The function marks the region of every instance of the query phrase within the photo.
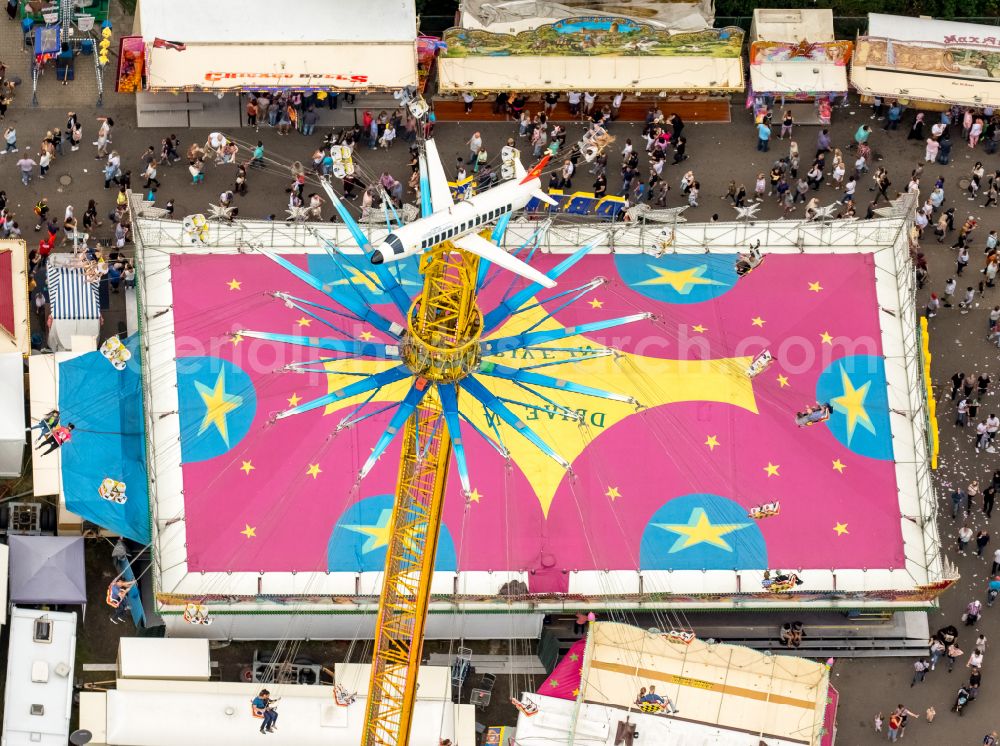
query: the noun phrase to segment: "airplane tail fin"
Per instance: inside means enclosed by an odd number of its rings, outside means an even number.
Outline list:
[[[520,179],[519,183],[524,184],[533,179],[540,177],[542,171],[549,161],[552,155],[546,154],[531,170]],[[518,175],[516,170],[514,175]]]

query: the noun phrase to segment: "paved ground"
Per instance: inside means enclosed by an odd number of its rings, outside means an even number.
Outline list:
[[[987,705],[1000,685],[991,665],[992,645],[1000,646],[1000,611],[988,609],[979,628],[994,639],[987,657],[981,700],[972,704],[962,719],[947,711],[966,675],[964,662],[951,675],[940,669],[912,690],[909,686],[911,659],[837,662],[833,673],[843,696],[839,720],[841,745],[876,743],[869,724],[877,710],[887,712],[900,701],[922,716],[908,728],[907,744],[980,744],[984,733],[1000,725],[1000,716]],[[31,206],[42,194],[49,197],[54,215],[60,215],[68,202],[81,214],[89,198],[96,198],[103,214],[113,207],[113,191],[105,192],[92,142],[99,112],[87,102],[89,93],[73,84],[64,88],[45,89],[41,108],[31,109],[24,91],[4,122],[18,126],[21,149],[37,155],[37,144],[48,128],[64,125],[66,108],[75,108],[85,123],[85,148],[56,160],[47,179],[23,188],[16,175],[13,155],[0,156],[0,188],[5,188],[29,241],[33,242]],[[1000,302],[1000,291],[992,290],[968,316],[948,308],[932,322],[933,375],[942,399],[942,485],[975,477],[983,481],[1000,463],[1000,455],[975,456],[969,432],[960,433],[952,424],[952,409],[943,388],[954,371],[988,370],[1000,381],[996,349],[984,342],[987,308]],[[709,220],[714,212],[727,220],[736,214],[721,196],[730,177],[743,182],[752,193],[755,174],[768,171],[774,159],[787,153],[787,143],[774,141],[770,154],[757,153],[754,130],[741,107],[733,110],[733,124],[687,126],[689,161],[665,170],[672,188],[668,205],[680,204],[678,181],[689,167],[702,183],[701,205],[686,212],[688,220]],[[1000,167],[1000,157],[971,152],[957,138],[951,166],[928,168],[924,187],[939,173],[946,178],[947,204],[956,205],[959,224],[970,212],[984,219],[974,242],[971,274],[979,269],[985,233],[999,222],[993,208],[985,210],[958,192],[957,181],[967,176],[976,158],[983,160],[989,170]],[[161,171],[158,203],[174,198],[177,216],[204,211],[231,182],[233,172],[209,166],[204,186],[193,188],[182,164]],[[157,146],[167,131],[134,129],[135,111],[118,105],[121,97],[113,97],[101,115],[111,112],[116,121],[113,147],[123,154],[124,166],[140,173],[139,156],[149,143]],[[910,170],[922,159],[923,146],[905,139],[911,115],[896,133],[875,132],[871,141],[891,174],[894,190],[905,188]],[[959,624],[961,610],[974,594],[980,596],[988,566],[984,560],[951,552],[964,576],[959,588],[943,598],[942,611],[931,616],[932,630],[946,623]],[[251,173],[249,195],[237,199],[242,217],[284,216],[286,177],[273,173]],[[465,143],[474,130],[481,129],[487,147],[496,152],[514,125],[462,123],[438,126],[438,138],[446,167],[466,152]],[[306,161],[322,137],[280,136],[268,129],[258,135],[272,155]],[[929,290],[939,290],[954,269],[953,237],[942,246],[931,238],[924,244],[930,267]],[[365,152],[359,157],[370,172],[388,168],[405,182],[408,175],[405,147],[400,144],[391,152]],[[834,142],[844,147],[860,122],[869,122],[869,110],[856,105],[835,111]],[[610,193],[620,188],[618,149],[627,136],[641,143],[638,126],[614,126],[617,138],[609,169]],[[815,147],[817,128],[804,127],[795,132],[806,168]],[[184,149],[192,141],[205,142],[205,130],[178,131]],[[859,212],[863,215],[871,179],[865,179],[858,189]],[[769,199],[761,210],[761,217],[778,218],[780,209]],[[950,550],[956,527],[947,519],[941,526]],[[9,28],[0,21],[0,46],[11,50]],[[930,704],[938,709],[938,719],[928,726],[922,715]],[[976,635],[964,629],[959,641],[967,652]],[[832,186],[820,190],[823,205],[835,199]],[[49,107],[64,95],[73,97],[73,105]],[[590,178],[577,178],[576,189],[589,189]],[[246,130],[234,135],[244,141],[257,136]],[[993,395],[985,399],[982,414],[990,413]],[[120,312],[120,296],[113,296],[113,312]],[[972,520],[975,528],[985,525],[980,513]],[[60,175],[72,178],[69,186],[60,186]],[[97,235],[108,237],[108,221]]]

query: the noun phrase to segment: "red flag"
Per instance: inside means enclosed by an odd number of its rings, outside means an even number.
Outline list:
[[[165,40],[156,37],[153,42],[153,48],[170,49],[179,51],[183,51],[186,49],[186,45],[181,42]]]

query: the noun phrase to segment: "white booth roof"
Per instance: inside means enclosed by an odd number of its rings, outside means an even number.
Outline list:
[[[837,92],[846,92],[848,88],[847,66],[828,63],[790,62],[763,62],[758,64],[750,65],[751,84],[754,91],[760,93]]]
[[[832,9],[807,9],[791,10],[758,8],[754,10],[751,41],[759,41],[797,42],[804,40],[815,43],[835,40]]]
[[[509,90],[556,91],[577,90],[584,80],[589,91],[741,91],[744,87],[742,58],[646,55],[613,57],[566,56],[442,57],[438,58],[439,89],[443,92],[456,92],[470,90]]]
[[[90,746],[170,746],[185,742],[220,744],[258,743],[260,720],[252,718],[250,702],[264,685],[251,683],[178,680],[118,679],[116,690],[81,698],[80,725],[95,734]],[[266,741],[274,746],[354,746],[361,742],[366,713],[366,695],[370,666],[351,666],[351,673],[364,673],[356,703],[346,707],[337,705],[331,685],[266,685],[272,696],[279,698],[277,728]],[[449,691],[437,686],[421,686],[414,708],[410,742],[414,746],[439,746],[440,739],[447,738],[458,744],[472,744],[475,740],[473,705],[453,705]],[[443,682],[450,687],[449,670],[422,667],[419,682]],[[337,675],[340,680],[342,667],[337,665]]]
[[[201,0],[141,0],[137,15],[140,32],[148,43],[156,37],[185,44],[220,42],[233,45],[249,43],[278,42],[283,44],[328,42],[359,43],[375,41],[398,42],[413,42],[417,36],[414,0],[367,0],[361,8],[336,13],[328,0],[298,0],[282,9],[269,0],[243,0],[239,3],[214,3]]]
[[[4,706],[3,746],[64,746],[68,741],[73,691],[73,675],[76,645],[76,613],[50,612],[14,607],[10,617],[10,636]],[[42,616],[51,623],[51,642],[34,641],[34,623]],[[32,706],[41,707],[39,714],[31,714]]]
[[[203,638],[166,638],[124,637],[119,640],[118,666],[118,674],[121,678],[136,679],[169,679],[208,680],[211,673],[210,654],[208,640]]]
[[[869,13],[868,36],[892,39],[898,41],[952,45],[965,48],[972,47],[981,47],[989,49],[1000,49],[1000,27],[995,26],[948,21],[926,18],[874,13]],[[989,38],[994,41],[981,43]]]
[[[25,443],[24,375],[24,358],[18,350],[10,352],[0,352],[0,477],[20,477]]]

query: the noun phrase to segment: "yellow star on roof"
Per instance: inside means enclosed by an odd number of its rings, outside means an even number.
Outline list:
[[[871,384],[870,379],[856,389],[842,365],[841,367],[841,380],[843,388],[843,394],[830,400],[835,410],[845,415],[847,419],[847,427],[848,445],[850,445],[856,426],[859,424],[871,433],[875,434],[875,427],[864,405],[867,394]]]
[[[293,392],[292,396],[287,399],[289,407],[296,407],[302,399],[302,398],[297,395],[297,393]]]
[[[815,292],[819,292],[823,290],[823,289],[819,281],[814,282],[808,282],[808,290]]]
[[[776,476],[780,476],[779,471],[781,465],[775,465],[768,461],[768,465],[764,469],[767,473],[767,477]]]
[[[849,533],[847,523],[840,523],[838,522],[833,529],[837,534],[839,536]]]
[[[240,532],[243,535],[248,539],[257,537],[255,533],[256,529],[255,527],[251,527],[249,524],[245,524],[245,529]]]
[[[305,327],[311,324],[312,319],[306,317],[302,317],[296,320],[296,324],[300,327]]]
[[[693,331],[700,333],[704,333],[707,329],[707,328],[700,324],[691,327]]]
[[[468,495],[468,500],[471,504],[471,502],[480,503],[482,495],[478,491],[476,488],[473,488]]]
[[[702,276],[708,271],[708,265],[704,264],[684,270],[671,270],[651,265],[647,265],[657,276],[653,278],[636,283],[638,285],[668,285],[681,295],[688,295],[693,287],[697,285],[722,285],[726,283]]]
[[[788,377],[781,374],[777,375],[777,380],[779,384],[779,387],[783,388],[789,386],[789,381]]]
[[[218,377],[212,389],[197,380],[194,385],[206,408],[198,433],[200,435],[210,427],[214,426],[226,445],[229,446],[229,439],[226,415],[243,405],[243,398],[239,395],[227,393],[225,389],[225,367],[219,371]]]
[[[703,508],[697,507],[692,510],[688,523],[684,524],[652,524],[659,528],[679,535],[668,553],[674,553],[702,543],[707,543],[730,552],[732,548],[722,537],[731,532],[741,530],[751,525],[750,523],[727,524],[712,524]]]
[[[256,468],[252,465],[252,462],[248,460],[243,460],[240,468],[245,474],[249,475],[251,471]]]
[[[612,500],[612,503],[616,499],[622,497],[618,487],[614,486],[609,486],[605,494],[605,496]]]
[[[311,476],[315,479],[317,478],[318,474],[322,472],[318,464],[310,464],[307,471],[307,475]]]
[[[603,307],[603,302],[596,298],[595,298],[587,302],[591,307],[595,309],[599,309]]]
[[[376,293],[380,293],[382,288],[376,283],[377,277],[374,272],[363,272],[354,267],[348,267],[349,279],[344,279],[331,283],[333,285],[345,285],[349,284],[356,285],[361,285],[371,292]]]
[[[751,322],[753,326],[756,326],[762,328],[766,322],[761,316],[757,316],[752,318]]]
[[[575,688],[572,692],[572,694],[574,697],[578,697],[580,694],[580,690],[579,688]]]
[[[230,280],[227,284],[230,291],[235,290],[241,290],[241,282],[234,279]]]
[[[366,331],[364,331],[359,334],[359,338],[364,341],[371,341],[374,337],[373,333]]]
[[[847,465],[842,462],[838,458],[832,462],[832,468],[842,474]]]
[[[709,435],[707,439],[704,444],[709,447],[710,451],[714,451],[714,448],[720,445],[718,438],[714,435]]]
[[[828,344],[832,345],[832,337],[827,331],[821,332],[821,343]]]
[[[241,334],[237,332],[231,336],[230,341],[234,346],[239,344],[240,342],[245,341]]]
[[[376,549],[387,546],[392,535],[391,517],[392,509],[383,509],[380,513],[379,517],[375,524],[367,525],[344,525],[345,529],[368,537],[361,549],[362,554],[366,554]]]

